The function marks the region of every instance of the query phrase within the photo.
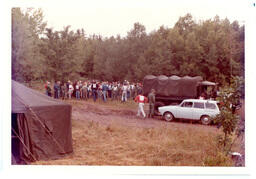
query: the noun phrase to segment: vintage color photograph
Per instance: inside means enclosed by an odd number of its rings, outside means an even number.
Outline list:
[[[244,1],[226,2],[197,0],[193,1],[145,1],[121,1],[111,0],[98,2],[76,1],[62,4],[46,2],[18,4],[10,7],[11,33],[11,110],[10,162],[12,166],[23,165],[36,166],[40,165],[115,166],[207,167],[232,167],[242,168],[246,167],[246,150],[245,89],[245,19],[244,8],[249,3]]]

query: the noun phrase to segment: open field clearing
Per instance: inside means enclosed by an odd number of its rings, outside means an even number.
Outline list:
[[[222,3],[214,6],[200,2],[191,6],[182,2],[176,5],[170,1],[153,3],[146,1],[143,6],[139,3],[107,3],[106,8],[101,2],[91,6],[86,3],[79,8],[47,8],[30,8],[11,6],[11,37],[11,48],[10,69],[12,82],[11,89],[11,152],[12,163],[28,163],[34,165],[86,165],[159,166],[245,166],[245,122],[244,107],[246,70],[245,63],[245,16],[241,10],[242,4],[228,3],[221,8]],[[217,101],[221,109],[219,114],[216,103],[207,105],[207,101],[184,101],[184,111],[180,110],[178,118],[196,118],[201,120],[203,124],[208,124],[210,118],[214,116],[215,125],[203,125],[196,121],[173,120],[174,111],[160,110],[166,121],[159,116],[145,120],[136,116],[138,106],[131,98],[141,103],[148,101],[138,93],[145,95],[150,103],[154,101],[156,108],[190,99],[213,99]],[[31,89],[23,88],[23,84],[42,93],[38,94]],[[215,12],[212,17],[206,9],[210,8]],[[128,97],[128,102],[122,103],[121,99]],[[105,98],[93,102],[97,96]],[[130,5],[137,8],[130,11]],[[150,11],[150,15],[140,16]],[[97,16],[100,20],[90,20]],[[145,104],[146,114],[149,106]],[[91,97],[86,102],[84,97]],[[116,100],[111,101],[110,97]]]
[[[61,159],[48,161],[38,161],[31,164],[54,165],[101,165],[150,166],[196,166],[219,165],[232,166],[232,160],[209,162],[215,159],[219,155],[216,143],[216,136],[222,132],[214,126],[205,126],[198,123],[170,122],[166,122],[157,117],[153,119],[143,119],[135,117],[136,111],[136,105],[133,101],[123,104],[119,102],[110,102],[105,103],[98,101],[95,103],[91,101],[83,101],[69,100],[68,103],[72,104],[72,123],[73,153]],[[238,142],[236,149],[241,150]]]

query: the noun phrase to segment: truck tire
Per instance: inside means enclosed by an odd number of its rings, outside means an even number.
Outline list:
[[[156,109],[154,111],[155,115],[161,115],[158,110],[158,107],[161,107],[166,105],[162,102],[156,102],[154,108]]]

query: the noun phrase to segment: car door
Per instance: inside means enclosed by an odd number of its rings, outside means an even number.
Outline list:
[[[178,113],[178,117],[176,118],[191,119],[193,116],[193,112],[192,110],[193,102],[188,101],[184,101],[179,108]]]
[[[193,109],[193,117],[192,119],[196,120],[200,120],[201,116],[205,113],[205,103],[203,102],[194,102]]]

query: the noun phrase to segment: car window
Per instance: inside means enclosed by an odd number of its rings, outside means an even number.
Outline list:
[[[206,108],[209,109],[216,109],[216,105],[213,103],[206,103]]]
[[[185,107],[192,107],[193,103],[191,102],[185,102],[180,106]]]
[[[202,102],[194,102],[194,108],[197,108],[204,109],[204,103]]]

